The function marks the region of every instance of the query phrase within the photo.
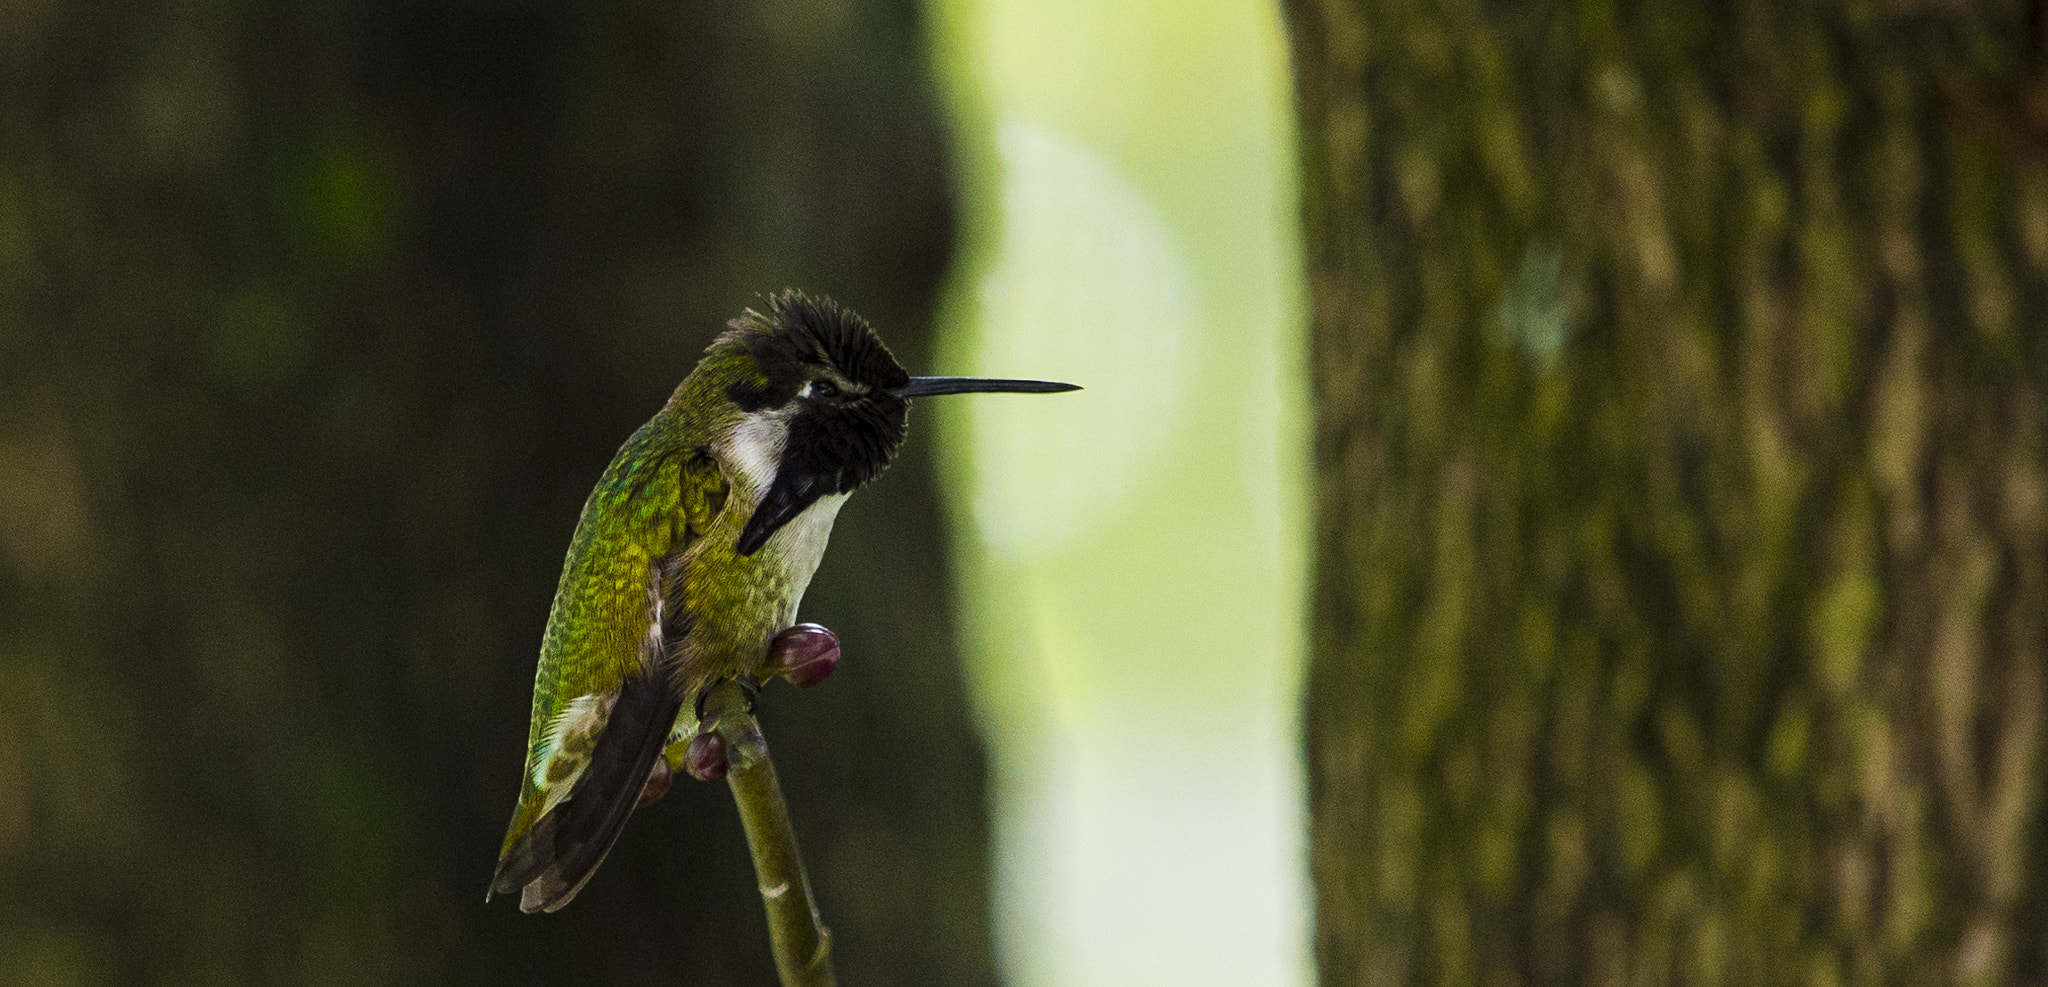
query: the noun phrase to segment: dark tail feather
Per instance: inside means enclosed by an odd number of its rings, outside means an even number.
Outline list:
[[[505,853],[491,884],[492,894],[520,892],[522,912],[552,912],[567,904],[583,887],[614,844],[630,816],[681,707],[664,684],[643,674],[626,679],[588,764],[568,796],[534,824],[525,836]]]

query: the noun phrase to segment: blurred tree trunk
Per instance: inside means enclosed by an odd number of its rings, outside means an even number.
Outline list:
[[[1297,0],[1289,3],[1302,123],[1319,471],[1314,653],[1307,707],[1318,960],[1325,983],[2038,983],[2048,976],[2048,843],[2042,819],[2048,491],[2042,386],[2048,381],[2048,191],[2038,13],[2016,4],[1721,3],[1528,4]]]

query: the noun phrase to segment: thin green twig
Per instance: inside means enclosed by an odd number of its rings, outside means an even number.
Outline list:
[[[783,987],[833,987],[837,980],[831,962],[831,939],[813,899],[767,744],[741,686],[728,680],[714,687],[704,702],[704,717],[723,743],[728,764],[728,777],[752,856],[768,920],[772,948]]]

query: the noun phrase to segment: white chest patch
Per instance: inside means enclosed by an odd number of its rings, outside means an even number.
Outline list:
[[[837,514],[849,495],[842,493],[822,496],[775,535],[775,539],[786,539],[786,551],[792,580],[787,612],[781,616],[785,624],[793,620],[810,581],[819,565]]]
[[[800,597],[821,559],[837,514],[850,494],[841,493],[823,496],[789,522],[771,538],[766,547],[787,559],[796,578],[796,596]]]

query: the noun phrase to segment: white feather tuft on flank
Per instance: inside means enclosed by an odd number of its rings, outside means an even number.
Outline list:
[[[638,657],[643,668],[651,674],[659,670],[666,648],[663,627],[665,612],[665,602],[663,590],[663,565],[658,560],[649,564],[649,574],[647,590],[649,625],[638,652]]]
[[[609,716],[617,695],[592,693],[580,696],[566,704],[550,725],[541,745],[541,752],[533,772],[533,782],[537,788],[547,789],[547,778],[551,763],[567,738],[601,731]],[[582,769],[580,765],[574,774],[550,791],[543,812],[554,805],[571,790]]]

